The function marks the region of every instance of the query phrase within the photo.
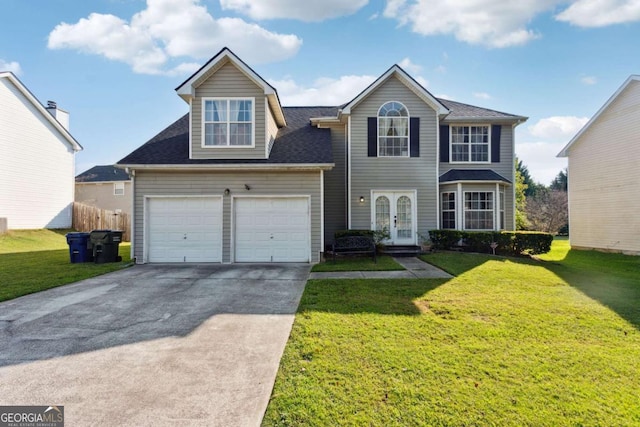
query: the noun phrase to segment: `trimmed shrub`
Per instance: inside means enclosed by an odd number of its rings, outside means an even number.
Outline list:
[[[334,233],[334,237],[337,238],[355,236],[365,236],[373,238],[374,234],[374,230],[361,230],[353,229],[351,230],[339,230]]]
[[[527,254],[532,255],[545,253],[550,251],[553,235],[548,233],[536,232],[510,231],[496,232],[498,231],[479,232],[452,230],[430,230],[429,233],[435,249],[447,249],[456,248],[469,252],[492,253],[491,243],[497,243],[495,253],[503,255],[521,256]]]

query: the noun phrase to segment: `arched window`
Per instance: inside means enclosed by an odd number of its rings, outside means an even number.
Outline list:
[[[393,157],[397,156],[404,157],[409,157],[409,114],[407,108],[400,102],[392,101],[386,103],[380,107],[378,114],[378,156],[383,157]]]

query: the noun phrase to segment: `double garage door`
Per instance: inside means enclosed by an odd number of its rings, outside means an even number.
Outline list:
[[[308,262],[310,257],[310,241],[309,198],[289,197],[252,197],[234,199],[232,211],[233,223],[229,225],[232,230],[229,252],[234,262]],[[148,231],[147,248],[148,262],[223,262],[223,214],[221,197],[154,197],[148,199],[147,210]]]

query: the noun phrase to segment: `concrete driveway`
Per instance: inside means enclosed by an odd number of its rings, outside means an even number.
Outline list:
[[[10,301],[0,304],[0,405],[64,405],[66,425],[155,425],[259,426],[268,402],[278,366],[309,271],[309,265],[157,266],[143,265]]]

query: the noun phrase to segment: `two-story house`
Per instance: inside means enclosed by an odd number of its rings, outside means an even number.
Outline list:
[[[189,106],[189,112],[118,163],[132,175],[134,211],[132,252],[138,262],[315,262],[338,229],[388,229],[390,245],[414,244],[431,229],[444,228],[475,230],[514,230],[514,128],[527,118],[436,98],[396,64],[351,101],[338,107],[282,107],[276,90],[226,47],[175,90]]]

